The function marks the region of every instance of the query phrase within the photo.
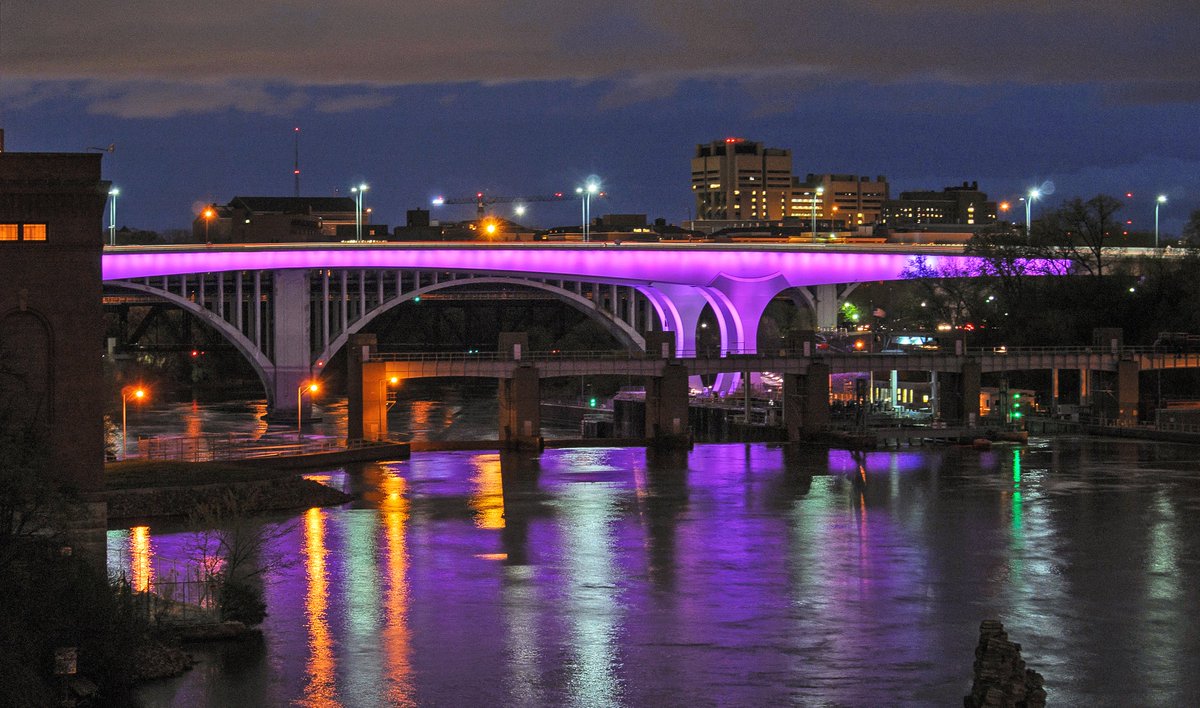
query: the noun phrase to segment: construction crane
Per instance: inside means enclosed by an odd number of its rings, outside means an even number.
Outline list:
[[[514,203],[564,201],[572,197],[561,191],[552,194],[514,197],[486,195],[482,192],[477,192],[469,197],[456,197],[450,198],[439,196],[431,200],[434,206],[458,204],[476,204],[478,218],[482,219],[486,214],[487,207],[494,204],[503,203]],[[602,192],[599,196],[605,196]]]

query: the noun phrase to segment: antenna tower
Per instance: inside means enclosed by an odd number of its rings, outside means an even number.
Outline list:
[[[299,165],[299,143],[300,127],[295,127],[293,131],[294,137],[294,167],[293,171],[294,177],[294,197],[300,197],[300,175],[301,173]]]

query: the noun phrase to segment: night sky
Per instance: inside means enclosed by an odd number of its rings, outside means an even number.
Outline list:
[[[975,181],[995,199],[1011,198],[1049,179],[1058,187],[1049,204],[1070,196],[1134,193],[1122,215],[1144,231],[1153,229],[1154,195],[1164,192],[1163,231],[1176,234],[1200,200],[1200,54],[1194,47],[1200,12],[1197,0],[905,0],[616,1],[603,3],[355,0],[211,0],[201,3],[166,0],[0,0],[0,124],[12,151],[76,151],[116,144],[104,172],[121,190],[117,222],[141,229],[187,227],[198,204],[244,195],[292,195],[293,126],[301,127],[302,194],[327,196],[365,179],[377,223],[402,224],[405,209],[428,205],[431,197],[488,193],[514,195],[569,191],[594,173],[611,194],[593,213],[636,212],[677,222],[690,216],[689,160],[696,144],[734,135],[793,150],[793,171],[887,174],[894,192]],[[578,223],[578,205],[534,204],[526,220],[539,226]],[[472,207],[441,207],[434,218],[469,218]]]

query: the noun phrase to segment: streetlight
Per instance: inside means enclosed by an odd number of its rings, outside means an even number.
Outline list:
[[[139,386],[127,386],[121,390],[122,400],[122,459],[127,458],[127,403],[130,397],[140,402],[146,397],[147,393],[145,389]]]
[[[310,391],[310,401],[320,389],[319,383],[315,381],[303,383],[298,387],[297,396],[297,412],[298,434],[298,441],[302,441],[302,413],[303,409],[301,404],[302,400],[302,395],[305,390]]]
[[[388,407],[387,392],[388,385],[394,386],[398,384],[400,380],[398,376],[391,376],[390,378],[384,379],[380,379],[380,425],[379,429],[380,439],[382,439],[384,430],[386,426],[386,419]]]
[[[362,229],[363,221],[362,217],[363,211],[363,194],[370,188],[364,183],[355,187],[351,187],[351,192],[355,194],[357,199],[356,212],[356,241],[362,242]]]
[[[1035,188],[1029,191],[1027,200],[1025,198],[1026,216],[1026,237],[1029,238],[1031,234],[1031,210],[1032,202],[1041,197],[1041,193],[1039,189]]]
[[[524,204],[517,204],[514,208],[514,213],[517,217],[521,217],[525,215],[527,209]]]
[[[110,246],[115,246],[116,222],[116,204],[119,193],[119,189],[114,187],[109,190],[110,202],[110,221],[109,225],[110,239]]]
[[[590,241],[590,200],[592,196],[599,193],[600,187],[594,178],[589,178],[588,182],[582,187],[576,187],[576,193],[581,195],[582,199],[582,218],[583,222],[582,229],[584,242]]]
[[[1158,195],[1156,199],[1155,208],[1155,249],[1159,248],[1159,210],[1161,205],[1166,203],[1167,199],[1166,195]]]
[[[216,211],[210,206],[205,208],[202,215],[205,221],[205,234],[206,246],[211,246],[211,243],[209,231],[210,224],[212,220],[216,215]]]
[[[815,189],[811,207],[812,225],[812,243],[816,244],[817,238],[816,231],[817,209],[817,204],[818,200],[824,193],[824,186]]]

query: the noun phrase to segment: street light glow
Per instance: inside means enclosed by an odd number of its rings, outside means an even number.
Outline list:
[[[1161,206],[1167,202],[1167,196],[1162,194],[1161,194],[1157,196],[1155,206],[1155,248],[1159,248],[1159,211]]]

